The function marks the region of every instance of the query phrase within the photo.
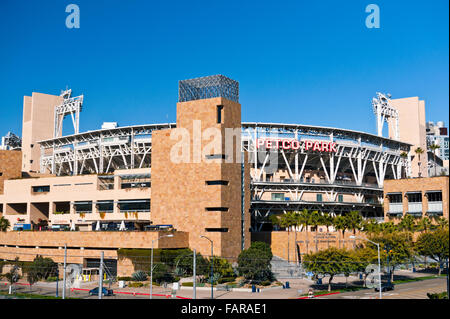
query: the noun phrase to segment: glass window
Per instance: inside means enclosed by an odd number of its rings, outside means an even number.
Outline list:
[[[415,202],[417,203],[422,202],[422,194],[420,193],[409,193],[408,196],[408,202],[413,203],[411,202]]]
[[[322,202],[323,198],[322,194],[316,194],[316,201],[318,202]]]
[[[387,195],[389,196],[389,202],[392,203],[402,203],[402,194],[391,194]]]
[[[284,200],[284,193],[272,193],[271,195],[271,199],[274,200],[280,201]]]
[[[442,192],[429,192],[431,193],[427,193],[428,201],[431,202],[442,202]]]

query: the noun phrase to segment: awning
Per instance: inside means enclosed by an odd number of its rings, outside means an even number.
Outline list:
[[[75,205],[88,205],[92,204],[92,201],[76,201],[72,203]]]
[[[423,192],[419,191],[409,191],[404,194],[420,194]]]
[[[427,190],[429,191],[425,191],[425,193],[442,193],[442,190]]]
[[[124,204],[137,204],[141,203],[148,204],[146,203],[150,204],[150,199],[146,200],[120,200],[113,203]]]
[[[400,195],[403,193],[399,192],[390,192],[386,193],[386,195]]]
[[[120,178],[125,179],[135,179],[146,178],[150,178],[151,176],[152,175],[148,173],[146,174],[130,174],[118,175]]]

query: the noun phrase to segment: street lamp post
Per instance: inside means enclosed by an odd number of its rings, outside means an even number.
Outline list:
[[[201,234],[200,238],[204,238],[210,241],[211,245],[211,275],[210,273],[211,281],[211,299],[213,299],[213,260],[214,262],[213,255],[213,241],[207,237],[202,235]]]
[[[381,300],[382,298],[382,288],[381,275],[381,271],[380,252],[380,244],[372,241],[366,238],[359,237],[355,236],[350,236],[350,238],[354,239],[356,238],[368,241],[377,246],[378,262],[378,271],[379,289],[379,296]]]
[[[151,253],[151,264],[150,277],[151,275],[150,282],[150,299],[152,299],[152,291],[153,273],[153,252],[154,242],[157,241],[162,238],[167,237],[173,237],[173,234],[169,234],[169,235],[160,236],[159,238],[152,240]]]

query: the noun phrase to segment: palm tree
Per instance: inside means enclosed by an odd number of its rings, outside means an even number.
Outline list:
[[[418,156],[418,169],[419,167],[418,177],[421,177],[421,164],[420,155],[424,153],[424,150],[420,147],[419,147],[415,149],[415,152]]]
[[[349,213],[345,215],[345,219],[347,220],[347,224],[348,228],[353,230],[353,234],[356,235],[356,230],[360,230],[362,227],[362,221],[363,221],[362,217],[358,211],[350,211]]]
[[[10,226],[10,223],[8,219],[5,219],[2,215],[0,218],[0,231],[5,232],[7,231]]]
[[[318,227],[321,223],[322,222],[321,219],[322,219],[320,213],[316,210],[311,213],[309,217],[309,224],[315,228],[316,238],[316,252],[318,251],[318,247],[317,244],[318,240],[317,235],[318,231]]]
[[[426,232],[431,229],[432,225],[432,224],[431,220],[427,217],[423,217],[417,224],[417,227],[419,231],[420,231]]]
[[[436,160],[436,153],[435,151],[440,148],[440,145],[434,143],[429,146],[430,150],[432,150],[434,159],[434,166],[435,176],[437,176],[436,167],[437,169]]]
[[[449,226],[449,220],[444,217],[441,217],[436,220],[436,222],[438,227],[441,228],[448,228]]]
[[[417,227],[415,218],[412,216],[408,214],[404,216],[398,226],[400,230],[404,230],[409,232],[413,232],[415,231]]]
[[[334,228],[341,231],[342,233],[342,241],[346,240],[345,239],[345,233],[346,229],[348,229],[347,223],[347,219],[343,216],[341,215],[339,215],[334,218]],[[339,247],[340,249],[340,244]]]
[[[307,209],[304,209],[299,213],[298,220],[299,225],[302,225],[305,230],[306,234],[306,253],[309,253],[309,243],[308,228],[310,224],[310,218],[309,213]]]
[[[288,259],[288,263],[290,262],[289,245],[289,237],[291,227],[297,224],[296,218],[297,220],[296,214],[298,213],[291,211],[290,211],[277,217],[279,219],[278,224],[280,227],[287,228],[288,234],[288,245],[287,249],[288,249],[287,255]]]

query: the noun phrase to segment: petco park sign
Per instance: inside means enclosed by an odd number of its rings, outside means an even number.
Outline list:
[[[291,149],[293,150],[302,149],[305,151],[332,152],[337,152],[337,146],[335,142],[323,141],[303,140],[299,141],[295,139],[284,138],[261,138],[256,141],[257,148],[274,149],[280,149],[287,150]]]

